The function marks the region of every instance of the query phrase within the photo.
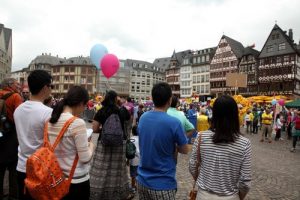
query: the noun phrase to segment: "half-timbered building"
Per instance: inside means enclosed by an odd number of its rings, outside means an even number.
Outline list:
[[[288,33],[284,31],[276,24],[275,24],[264,45],[259,55],[258,79],[259,81],[258,93],[261,95],[300,95],[300,52],[297,46],[294,42],[292,29],[290,29]]]
[[[223,35],[217,47],[216,52],[211,62],[210,67],[210,84],[211,94],[214,95],[230,93],[233,93],[235,89],[234,87],[226,87],[226,73],[236,73],[240,71],[238,67],[244,52],[244,46],[239,42],[227,36]]]
[[[255,46],[251,46],[244,49],[244,53],[242,57],[241,61],[239,65],[239,72],[242,73],[247,74],[247,88],[239,88],[238,90],[239,94],[243,95],[244,96],[253,96],[257,95],[258,89],[258,64],[259,62],[258,61],[259,51],[258,51],[252,48]]]
[[[180,96],[180,68],[182,64],[183,60],[183,59],[186,55],[191,54],[191,52],[190,50],[186,50],[186,51],[179,52],[177,53],[174,51],[172,56],[170,60],[170,64],[169,68],[166,69],[166,81],[170,86],[172,90],[172,93],[178,96]]]

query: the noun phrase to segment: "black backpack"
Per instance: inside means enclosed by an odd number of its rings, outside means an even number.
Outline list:
[[[15,93],[13,92],[9,92],[11,93],[7,93],[0,98],[0,135],[4,137],[9,134],[13,129],[14,131],[14,123],[9,120],[7,116],[6,100],[7,99],[12,95]]]
[[[106,146],[118,146],[123,145],[123,131],[120,119],[118,114],[111,114],[107,119],[104,124],[102,128],[101,139],[102,144]]]

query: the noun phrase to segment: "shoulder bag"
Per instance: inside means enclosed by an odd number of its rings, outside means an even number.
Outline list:
[[[197,161],[196,168],[198,173],[195,180],[194,181],[192,190],[191,190],[189,195],[190,199],[188,200],[196,200],[197,194],[197,190],[195,190],[196,182],[200,173],[200,170],[199,169],[201,161],[200,146],[202,135],[201,131],[199,134],[200,134],[198,141],[197,152]]]

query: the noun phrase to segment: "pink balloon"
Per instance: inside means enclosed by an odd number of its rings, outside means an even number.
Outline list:
[[[104,76],[108,79],[114,75],[119,69],[119,60],[115,55],[111,54],[106,54],[101,60],[100,64],[102,72],[103,72]]]
[[[280,99],[278,102],[278,103],[280,106],[284,106],[285,102],[284,99]]]

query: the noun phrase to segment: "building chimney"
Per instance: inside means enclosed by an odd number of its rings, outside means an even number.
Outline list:
[[[291,29],[289,29],[289,33],[288,34],[289,38],[293,41],[293,30]]]

